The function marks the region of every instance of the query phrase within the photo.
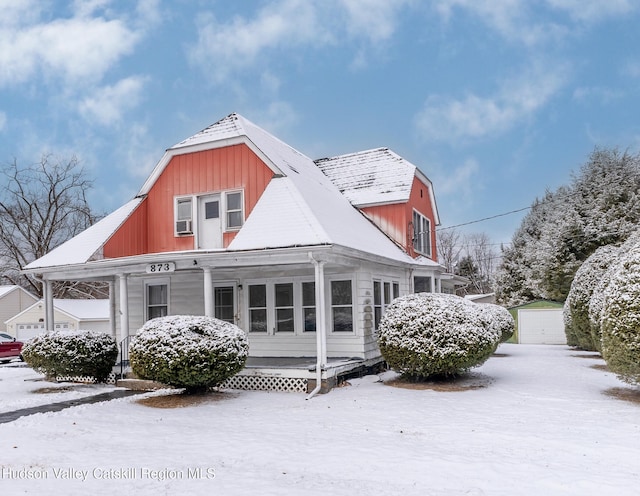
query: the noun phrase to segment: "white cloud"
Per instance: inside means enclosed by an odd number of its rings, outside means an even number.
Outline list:
[[[436,181],[437,187],[437,195],[448,195],[452,194],[469,199],[474,191],[478,190],[478,177],[480,170],[478,163],[474,158],[467,158],[463,164],[451,170],[447,170],[446,173],[440,172]]]
[[[532,115],[549,101],[563,85],[565,78],[565,69],[559,68],[554,71],[548,66],[538,65],[517,78],[505,81],[497,93],[489,97],[480,97],[470,93],[462,99],[438,96],[429,96],[421,112],[416,117],[416,125],[421,135],[428,141],[440,141],[458,144],[469,139],[478,139],[506,132],[518,123]]]
[[[79,105],[79,110],[84,119],[104,125],[111,125],[120,121],[125,112],[137,106],[140,101],[145,80],[141,77],[130,77],[119,81],[114,85],[96,89],[93,93],[82,100]]]
[[[574,20],[586,22],[596,22],[601,21],[609,17],[615,17],[625,15],[638,8],[638,2],[633,0],[546,0],[550,7],[564,11]]]
[[[234,70],[252,65],[260,54],[266,50],[280,47],[323,43],[327,42],[327,35],[317,17],[313,4],[304,0],[283,0],[266,6],[259,11],[254,19],[249,20],[236,16],[230,24],[219,23],[213,15],[205,16],[205,21],[198,27],[198,41],[188,54],[191,61],[201,66],[217,80],[223,79]]]
[[[378,45],[392,38],[399,24],[399,13],[404,7],[413,4],[416,0],[327,0],[315,2],[307,0],[280,0],[268,3],[251,17],[234,17],[230,22],[221,22],[212,14],[201,14],[197,43],[189,48],[188,57],[192,64],[199,66],[217,82],[223,81],[235,73],[261,64],[267,67],[269,58],[278,55],[278,50],[290,52],[302,47],[319,47],[341,43],[345,50],[355,50],[354,67],[363,66],[366,60],[362,47],[347,43],[364,40],[367,45]]]
[[[478,17],[487,25],[498,32],[505,38],[513,42],[519,42],[531,46],[557,39],[563,36],[566,32],[566,28],[549,21],[544,22],[536,21],[529,8],[529,3],[518,0],[434,0],[436,9],[446,20],[450,19],[456,9],[467,11]]]
[[[622,91],[599,87],[577,87],[573,93],[573,100],[580,102],[585,102],[593,100],[597,100],[604,104],[606,104],[614,100],[624,97],[624,93]]]
[[[88,4],[78,2],[79,8],[72,17],[58,18],[51,21],[45,20],[43,14],[35,8],[36,4],[26,3],[15,6],[7,12],[2,14],[0,36],[0,86],[15,86],[41,75],[45,80],[61,79],[68,85],[82,84],[89,82],[99,81],[107,71],[125,55],[130,53],[140,38],[140,34],[129,28],[124,20],[116,18],[108,19],[94,11],[108,2],[95,1]]]
[[[374,43],[390,39],[395,32],[398,22],[398,11],[408,4],[413,0],[339,0],[341,7],[345,10],[347,15],[346,26],[347,31],[352,37],[363,38],[367,39]]]

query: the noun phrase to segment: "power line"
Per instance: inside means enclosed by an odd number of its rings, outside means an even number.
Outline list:
[[[532,205],[527,207],[526,207],[506,212],[487,217],[455,225],[436,229],[436,232],[444,230],[451,229],[464,226],[482,222],[509,215],[531,209],[536,205]]]

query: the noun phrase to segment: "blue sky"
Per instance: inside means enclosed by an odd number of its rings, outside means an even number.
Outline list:
[[[636,150],[640,144],[640,2],[629,0],[347,0],[200,1],[194,0],[92,0],[71,2],[38,0],[0,0],[0,162],[32,163],[48,152],[62,159],[75,154],[96,182],[90,198],[93,208],[109,213],[135,195],[164,150],[232,112],[238,112],[309,156],[316,159],[385,145],[418,166],[433,181],[443,228],[527,207],[546,190],[566,184],[596,146]],[[462,227],[466,232],[486,232],[495,243],[508,242],[526,211]]]

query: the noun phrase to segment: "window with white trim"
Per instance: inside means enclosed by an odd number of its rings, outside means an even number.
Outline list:
[[[256,332],[267,333],[268,328],[267,317],[267,288],[266,284],[256,284],[248,286],[249,294],[249,299],[248,303],[249,309],[249,332]]]
[[[226,228],[230,230],[239,229],[242,227],[244,221],[243,204],[243,197],[242,190],[238,192],[227,192],[225,196],[226,198]]]
[[[414,210],[413,213],[413,247],[416,252],[426,256],[431,257],[431,228],[429,219],[424,216],[420,213]]]
[[[161,282],[147,282],[145,285],[146,319],[149,320],[158,317],[166,317],[169,313],[169,282],[163,281]]]
[[[399,296],[399,282],[391,282],[376,280],[373,281],[374,295],[374,328],[378,329],[380,321],[386,310],[386,308],[393,300]]]
[[[432,277],[416,276],[414,278],[414,293],[428,292],[432,292]]]
[[[353,332],[353,305],[352,284],[352,280],[335,280],[331,282],[331,310],[332,328],[333,332]]]
[[[315,282],[301,282],[302,296],[303,326],[303,332],[316,332],[316,313],[315,290]]]
[[[176,198],[175,211],[175,234],[178,235],[193,234],[193,197],[183,197],[181,198]]]
[[[294,288],[293,283],[282,283],[274,285],[275,301],[275,332],[295,332],[294,304]]]

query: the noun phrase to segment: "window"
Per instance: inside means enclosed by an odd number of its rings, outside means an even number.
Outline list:
[[[249,332],[267,332],[267,300],[266,285],[262,284],[263,285],[249,285]]]
[[[395,282],[385,282],[374,280],[373,284],[374,292],[374,328],[378,329],[382,316],[383,316],[387,306],[391,303],[391,301],[399,296],[399,283]]]
[[[381,320],[383,307],[382,306],[382,300],[381,281],[374,281],[374,328],[377,329]]]
[[[243,196],[241,192],[226,193],[226,229],[239,229],[243,224]]]
[[[414,293],[427,292],[432,292],[431,286],[431,277],[425,277],[415,276],[414,279]]]
[[[352,284],[349,279],[344,281],[331,281],[331,304],[333,332],[353,332],[353,317],[352,294]]]
[[[168,315],[168,284],[161,283],[163,284],[147,284],[146,289],[147,313],[147,320],[159,317],[163,317]]]
[[[293,283],[286,283],[284,284],[275,284],[274,288],[275,294],[275,328],[276,332],[294,332],[294,304]]]
[[[192,220],[193,216],[193,210],[192,206],[193,202],[192,197],[186,198],[178,198],[176,201],[176,215],[175,230],[177,235],[186,234],[192,234],[193,232]]]
[[[315,282],[302,282],[302,292],[303,324],[303,332],[316,332],[316,319],[315,296]]]
[[[414,231],[413,242],[413,248],[419,253],[431,257],[431,234],[430,221],[417,211],[413,211],[413,227]]]
[[[234,324],[235,319],[234,296],[234,288],[231,286],[227,286],[223,287],[214,287],[214,317]]]

